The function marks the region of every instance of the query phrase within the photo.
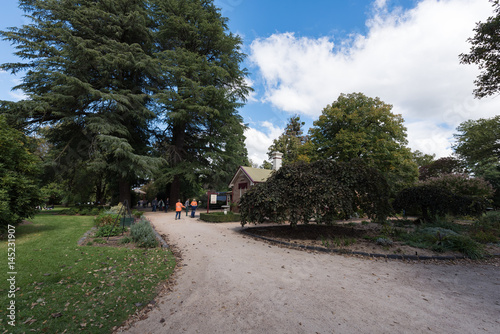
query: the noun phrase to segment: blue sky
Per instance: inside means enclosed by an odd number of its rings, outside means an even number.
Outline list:
[[[346,0],[342,1],[322,0],[313,1],[281,0],[216,0],[215,3],[229,20],[229,30],[243,38],[243,50],[248,56],[244,64],[250,73],[248,81],[255,90],[240,112],[249,127],[246,133],[249,156],[254,163],[261,164],[272,141],[281,134],[288,118],[297,114],[306,122],[306,132],[327,105],[336,100],[341,93],[360,92],[393,105],[393,112],[403,116],[407,130],[409,147],[439,157],[452,155],[451,147],[456,127],[464,120],[493,117],[500,112],[500,99],[495,97],[478,100],[473,98],[474,80],[479,72],[476,66],[459,64],[458,55],[469,50],[467,38],[472,37],[475,24],[494,14],[489,0]],[[15,1],[3,1],[0,16],[0,29],[21,25],[24,21]],[[0,100],[13,100],[22,98],[21,92],[12,92],[11,88],[19,78],[0,72]],[[0,63],[15,61],[14,49],[3,40],[0,44]]]

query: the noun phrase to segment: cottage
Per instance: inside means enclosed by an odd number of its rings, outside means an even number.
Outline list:
[[[240,166],[231,181],[228,187],[232,190],[231,197],[233,203],[238,203],[242,195],[248,190],[256,184],[264,182],[268,179],[274,170],[278,170],[281,166],[282,162],[282,153],[278,152],[273,152],[272,159],[273,157],[273,166],[272,170],[256,168],[244,166]]]

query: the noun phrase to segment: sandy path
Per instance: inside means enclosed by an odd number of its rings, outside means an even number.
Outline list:
[[[450,265],[377,260],[307,252],[273,246],[239,234],[239,224],[211,224],[187,218],[175,221],[173,213],[148,213],[160,234],[167,234],[171,242],[182,250],[183,266],[173,291],[161,299],[157,308],[150,312],[147,319],[136,323],[127,333],[308,333],[500,333],[500,268],[492,265]]]

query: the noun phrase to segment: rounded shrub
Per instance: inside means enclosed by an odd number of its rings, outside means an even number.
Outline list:
[[[138,247],[147,248],[154,248],[158,246],[158,241],[152,227],[151,226],[148,221],[143,220],[133,225],[130,230],[131,237]]]

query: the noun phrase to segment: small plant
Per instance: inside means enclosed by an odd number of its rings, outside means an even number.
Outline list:
[[[491,211],[493,212],[488,212],[479,218],[472,226],[470,230],[471,236],[476,240],[483,243],[494,243],[500,239],[500,212],[496,211]]]
[[[360,223],[363,225],[367,225],[370,223],[368,221],[364,220]]]
[[[330,243],[328,239],[327,239],[322,236],[321,235],[321,240],[322,246],[327,247],[325,248],[329,248],[330,247]]]
[[[381,233],[382,235],[386,236],[390,236],[394,234],[394,228],[389,224],[385,224],[382,226]]]
[[[115,222],[117,218],[117,215],[107,214],[101,214],[94,219],[94,225],[99,228],[105,226],[113,225]]]
[[[121,244],[127,244],[132,242],[134,240],[130,237],[128,236],[125,236],[125,237],[119,240],[118,243]]]
[[[144,221],[144,220],[131,226],[131,236],[134,241],[138,247],[149,248],[154,248],[158,246],[158,241],[152,227],[151,226],[148,221]]]
[[[98,208],[93,208],[90,213],[90,215],[96,216],[99,215],[101,210]]]
[[[391,246],[393,245],[393,241],[390,239],[381,237],[376,240],[376,242],[377,244],[385,247]]]
[[[346,247],[347,247],[355,243],[356,242],[354,238],[344,238],[343,242],[343,246]]]
[[[103,244],[107,243],[107,241],[99,237],[98,238],[94,238],[93,242],[99,244]]]
[[[133,214],[135,218],[139,218],[143,217],[144,213],[143,211],[135,210],[133,210],[132,214]]]
[[[89,210],[87,209],[80,209],[79,214],[82,215],[87,215],[89,214]]]
[[[121,234],[124,230],[125,229],[121,226],[106,225],[101,227],[100,227],[95,234],[95,237],[101,237],[116,236]]]
[[[447,239],[445,244],[445,248],[448,249],[460,252],[466,256],[472,259],[477,259],[481,258],[484,254],[484,250],[482,245],[476,242],[469,237],[461,235],[453,235]]]

